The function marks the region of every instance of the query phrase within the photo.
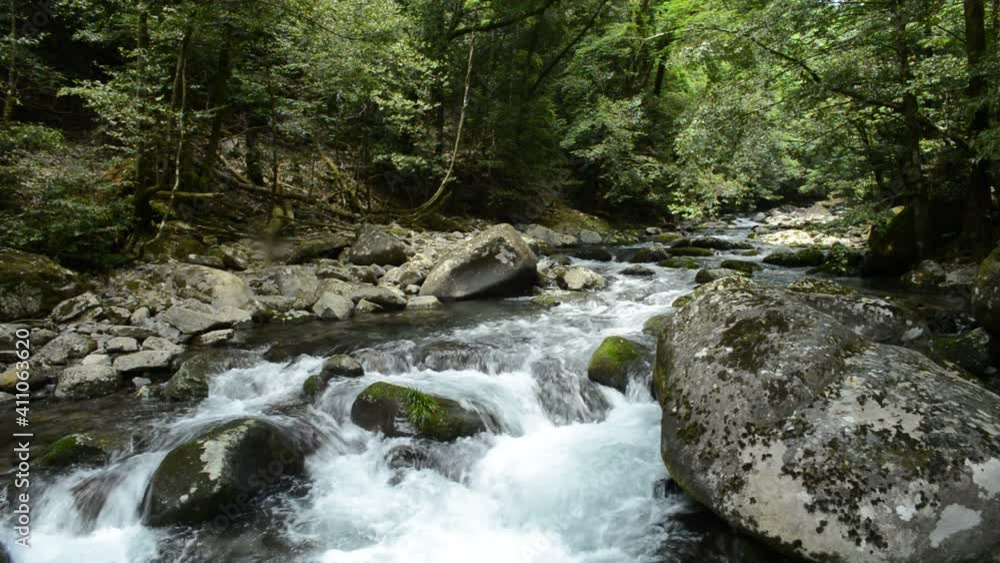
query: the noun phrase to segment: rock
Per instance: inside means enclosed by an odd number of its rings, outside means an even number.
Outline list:
[[[204,266],[184,264],[176,264],[171,274],[172,280],[180,295],[193,298],[210,305],[219,311],[228,308],[244,309],[252,305],[252,294],[248,285],[243,279],[229,272]]]
[[[333,378],[356,378],[365,376],[364,368],[358,360],[346,355],[336,355],[325,361],[319,373],[309,376],[303,384],[303,391],[306,397],[313,400],[321,395],[326,389]]]
[[[597,232],[592,230],[584,229],[579,232],[578,239],[582,244],[593,245],[597,245],[603,243],[603,237]]]
[[[76,293],[78,281],[76,274],[62,267],[54,261],[46,257],[5,248],[0,248],[0,321],[12,320],[39,316],[44,314],[59,303]]]
[[[977,321],[992,335],[1000,335],[1000,247],[996,248],[980,265],[974,283],[972,293],[972,303],[973,313]]]
[[[73,434],[63,437],[50,445],[41,459],[41,465],[53,468],[63,468],[75,465],[104,465],[110,458],[110,452],[96,440],[87,434]]]
[[[168,351],[159,350],[157,351],[142,351],[117,357],[113,362],[113,366],[116,371],[123,373],[162,371],[170,368],[171,362],[176,355]]]
[[[91,354],[85,357],[81,361],[81,365],[87,366],[94,365],[100,365],[110,367],[112,366],[112,361],[110,356],[106,354],[98,354]]]
[[[487,421],[479,414],[463,407],[456,401],[404,387],[380,382],[368,386],[354,401],[351,411],[351,419],[356,425],[371,431],[379,431],[389,437],[402,437],[409,436],[440,441],[450,441],[488,430]]]
[[[755,262],[738,260],[724,260],[720,265],[721,268],[739,271],[747,275],[751,275],[755,273],[763,270],[763,267],[759,264]]]
[[[606,338],[592,355],[588,368],[588,378],[592,381],[619,390],[622,394],[626,392],[630,377],[638,375],[649,365],[645,362],[642,348],[638,343],[619,337],[615,336]]]
[[[43,371],[36,366],[32,366],[29,370],[21,370],[17,369],[17,364],[13,364],[0,374],[0,392],[15,394],[20,393],[25,393],[32,390],[40,389],[46,385],[48,378]],[[20,379],[19,374],[27,373],[27,379]],[[18,389],[18,382],[22,382],[21,389]],[[24,388],[26,383],[27,389]]]
[[[650,246],[652,247],[641,248],[631,257],[630,262],[635,263],[653,263],[662,261],[670,258],[670,254],[667,249],[661,246]]]
[[[1000,516],[1000,397],[986,392],[912,350],[869,342],[833,317],[782,291],[749,286],[707,290],[675,315],[658,342],[654,379],[663,410],[661,451],[670,475],[687,493],[741,531],[806,560],[888,562],[983,561],[1000,547],[993,525]]]
[[[103,396],[111,394],[118,390],[121,384],[121,378],[117,371],[109,366],[97,364],[81,365],[66,368],[59,377],[55,391],[55,398],[75,400]]]
[[[256,353],[242,350],[209,350],[198,354],[186,360],[166,384],[163,391],[164,398],[174,401],[182,401],[199,400],[208,396],[211,381],[219,375],[233,369],[249,368],[261,361],[260,355]]]
[[[57,323],[65,323],[81,316],[88,312],[100,307],[100,303],[97,298],[93,293],[88,292],[59,303],[53,310],[50,316]]]
[[[110,339],[105,343],[104,348],[108,353],[115,354],[135,352],[139,350],[139,344],[136,339],[128,337],[115,337]]]
[[[193,524],[210,520],[220,515],[229,518],[236,518],[245,510],[252,499],[266,492],[279,478],[299,474],[304,470],[304,454],[302,446],[275,425],[256,419],[238,419],[211,430],[198,439],[174,448],[163,460],[153,475],[145,491],[143,520],[145,524],[156,527],[178,524]]]
[[[67,333],[58,336],[40,349],[35,359],[51,365],[65,365],[69,360],[83,357],[96,349],[96,343],[88,336],[77,333]]]
[[[800,285],[792,294],[813,307],[835,318],[845,325],[851,328],[854,333],[868,340],[881,343],[912,345],[925,340],[930,335],[926,322],[913,312],[890,301],[874,297],[860,296],[850,293],[829,293],[825,288],[817,292],[805,292]]]
[[[938,356],[957,365],[975,375],[981,377],[989,376],[993,363],[991,345],[991,338],[985,329],[978,328],[965,334],[954,336],[938,336],[931,339],[931,348]]]
[[[899,275],[903,273],[918,260],[919,254],[915,236],[916,231],[915,222],[915,215],[913,207],[893,209],[896,214],[885,226],[874,226],[871,230],[868,240],[868,252],[862,264],[862,272],[866,275]]]
[[[226,306],[218,308],[197,301],[190,300],[172,306],[157,317],[180,331],[184,334],[195,335],[215,329],[246,326],[252,323],[252,315],[247,311],[233,307]]]
[[[751,279],[744,276],[729,276],[707,284],[701,285],[692,292],[676,298],[672,304],[674,308],[683,308],[697,298],[709,292],[726,288],[744,288],[755,287],[754,283]]]
[[[140,307],[131,314],[129,319],[129,323],[134,326],[143,326],[151,319],[151,313],[149,307]]]
[[[184,348],[164,338],[155,336],[150,337],[145,339],[142,344],[142,350],[147,351],[164,351],[169,352],[174,356],[178,355],[184,351]]]
[[[734,241],[713,237],[700,237],[687,242],[687,244],[681,244],[684,240],[675,241],[672,246],[680,246],[711,249],[727,251],[736,250],[749,250],[754,248],[752,244],[744,241]]]
[[[220,269],[220,270],[225,268],[225,262],[221,256],[211,255],[189,254],[184,258],[184,262],[191,264],[206,266],[211,268]]]
[[[354,302],[366,301],[373,303],[387,310],[400,310],[405,308],[407,303],[407,299],[404,293],[397,289],[379,286],[360,286],[351,291],[350,297]]]
[[[559,286],[564,289],[572,291],[595,290],[606,288],[607,283],[604,277],[591,270],[581,267],[573,267],[561,273],[558,279]]]
[[[403,287],[422,284],[433,267],[433,263],[428,258],[424,258],[419,260],[415,259],[408,262],[399,267],[390,268],[379,282],[383,285],[391,285]]]
[[[420,369],[437,371],[458,370],[473,370],[485,373],[494,373],[505,370],[502,363],[503,357],[495,346],[488,344],[446,340],[438,340],[420,350],[416,357],[416,362]]]
[[[726,277],[737,276],[747,277],[747,274],[741,271],[722,268],[705,268],[698,271],[695,279],[696,283],[701,284],[709,283]]]
[[[383,307],[379,305],[363,299],[358,302],[355,309],[355,313],[359,315],[379,313],[384,311]]]
[[[715,255],[714,251],[708,248],[694,247],[671,247],[668,251],[668,257],[710,257]]]
[[[421,289],[421,296],[432,295],[444,300],[470,299],[479,297],[516,295],[524,292],[533,285],[536,274],[537,259],[521,237],[510,225],[503,224],[492,227],[454,249],[434,267]]]
[[[829,280],[810,278],[802,278],[790,284],[787,289],[792,292],[810,294],[840,295],[853,296],[857,296],[857,291],[833,281]]]
[[[666,245],[670,245],[684,238],[680,233],[672,232],[668,232],[664,233],[655,234],[654,239],[655,241]]]
[[[152,384],[152,380],[142,377],[135,377],[131,379],[133,385],[136,389],[140,389],[143,387],[148,386]]]
[[[640,277],[647,277],[654,276],[655,272],[651,269],[647,267],[638,264],[636,265],[630,266],[621,271],[622,275]]]
[[[562,303],[560,296],[552,292],[548,292],[532,297],[531,302],[536,305],[546,308],[552,308],[561,305]]]
[[[348,253],[347,258],[349,262],[359,265],[384,265],[399,266],[407,262],[407,247],[402,241],[378,228],[373,226],[365,226],[361,230],[357,239]]]
[[[205,333],[197,337],[196,342],[203,346],[218,346],[229,342],[235,339],[236,332],[232,329],[223,329]]]
[[[799,267],[815,267],[820,266],[827,260],[823,250],[811,248],[797,251],[787,252],[778,252],[770,254],[763,259],[764,263],[778,266],[794,268]]]
[[[671,314],[663,314],[661,315],[657,315],[650,318],[644,323],[642,329],[643,333],[657,338],[666,328],[672,316]]]
[[[610,262],[614,260],[614,256],[606,247],[600,247],[590,246],[588,247],[581,247],[569,250],[568,253],[574,257],[583,260],[588,260],[604,262]]]
[[[542,241],[547,245],[551,247],[557,247],[573,245],[577,243],[576,237],[560,233],[550,228],[539,225],[530,225],[523,231],[525,236]]]
[[[354,311],[355,305],[350,298],[328,292],[324,292],[312,307],[313,313],[322,320],[327,320],[342,321],[350,319]]]
[[[901,280],[904,286],[912,290],[918,291],[923,290],[934,290],[939,288],[946,280],[947,276],[944,268],[939,264],[931,260],[923,260],[915,268],[903,276]]]
[[[335,233],[326,236],[303,241],[299,243],[289,256],[288,263],[293,264],[301,264],[315,259],[324,258],[337,258],[341,253],[350,243],[351,239],[348,235],[340,233]]]
[[[280,324],[297,324],[310,322],[316,319],[315,314],[311,312],[302,310],[293,310],[277,314],[271,318],[272,322]]]
[[[441,309],[443,305],[437,297],[431,296],[418,296],[410,299],[407,303],[406,310],[413,311],[424,311]]]
[[[673,257],[659,262],[658,265],[662,267],[676,269],[700,269],[701,267],[699,263],[692,258],[688,257]]]

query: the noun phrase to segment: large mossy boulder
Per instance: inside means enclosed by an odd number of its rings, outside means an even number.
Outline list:
[[[221,515],[232,519],[247,510],[253,500],[284,477],[302,473],[304,466],[304,448],[300,441],[275,425],[256,419],[238,419],[211,430],[195,440],[181,445],[170,451],[157,468],[145,490],[143,522],[153,527],[204,522]]]
[[[77,293],[79,281],[76,274],[46,257],[0,247],[0,321],[4,321],[45,316],[54,306]]]
[[[177,371],[169,380],[165,386],[163,392],[164,397],[173,401],[182,401],[199,400],[208,396],[211,382],[221,374],[233,369],[242,369],[251,367],[261,361],[261,355],[253,351],[221,349],[203,351],[185,360]]]
[[[658,342],[653,378],[663,410],[661,452],[670,475],[685,491],[737,529],[799,558],[819,562],[866,562],[989,561],[1000,548],[994,524],[1000,519],[1000,399],[912,349],[872,343],[832,316],[785,291],[751,286],[706,289],[674,316]]]
[[[974,283],[972,291],[972,305],[975,318],[989,332],[994,335],[1000,335],[1000,247],[997,247],[980,265]]]
[[[537,258],[517,231],[511,225],[501,224],[488,229],[449,252],[431,271],[421,288],[420,296],[432,295],[442,300],[456,300],[495,296],[506,296],[524,293],[531,288],[536,279]]]
[[[371,431],[378,431],[389,437],[411,436],[439,441],[451,441],[461,437],[471,436],[489,429],[488,417],[464,407],[456,401],[410,388],[379,382],[366,387],[352,405],[351,420],[359,426]]]
[[[41,460],[42,465],[52,468],[63,468],[75,465],[102,465],[110,459],[110,453],[106,444],[103,444],[98,440],[86,434],[73,434],[64,437],[51,444],[47,449]]]
[[[604,339],[592,355],[588,367],[588,378],[592,381],[616,389],[622,393],[626,392],[629,381],[632,377],[640,375],[648,366],[642,346],[636,342],[617,336],[613,336]]]
[[[400,266],[407,261],[407,247],[402,241],[379,228],[374,226],[365,226],[361,230],[356,240],[347,255],[348,261],[357,265],[363,265]]]

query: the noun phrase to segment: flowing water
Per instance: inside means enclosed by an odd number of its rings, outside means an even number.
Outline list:
[[[15,561],[32,563],[217,562],[438,563],[513,563],[744,562],[747,545],[679,493],[656,492],[667,475],[659,454],[659,408],[649,393],[648,374],[635,380],[625,394],[588,382],[585,364],[604,337],[618,335],[655,345],[640,329],[647,318],[670,311],[671,301],[693,288],[695,271],[658,268],[654,277],[623,277],[624,262],[574,261],[608,276],[609,287],[545,310],[524,299],[450,305],[442,314],[379,316],[351,323],[268,328],[254,333],[257,344],[275,344],[267,360],[251,368],[230,371],[214,380],[208,398],[196,405],[154,413],[91,413],[101,424],[124,425],[145,437],[132,449],[125,448],[107,468],[78,470],[51,477],[33,507],[32,550],[11,549]],[[284,482],[257,507],[253,517],[192,528],[152,529],[141,525],[141,500],[148,480],[169,449],[228,419],[257,416],[285,426],[308,426],[321,437],[319,448],[308,456],[305,476]],[[351,402],[366,385],[385,380],[453,398],[494,417],[496,431],[446,444],[427,444],[404,438],[388,439],[353,426],[349,416]],[[335,381],[314,405],[301,402],[302,383],[332,351],[351,352],[364,362],[366,377]],[[785,283],[802,272],[770,269],[757,277],[771,283]],[[424,468],[400,468],[390,461],[419,450]],[[716,235],[745,238],[749,224]],[[72,405],[52,405],[52,425],[58,427],[59,410]],[[5,523],[0,536],[10,546],[12,528]],[[138,402],[119,395],[116,402]]]

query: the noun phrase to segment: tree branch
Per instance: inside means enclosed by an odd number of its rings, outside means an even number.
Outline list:
[[[561,0],[547,0],[544,4],[534,10],[527,12],[502,20],[487,24],[467,26],[455,29],[449,33],[448,39],[450,40],[470,33],[491,31],[516,24],[529,18],[542,15],[551,7]]]

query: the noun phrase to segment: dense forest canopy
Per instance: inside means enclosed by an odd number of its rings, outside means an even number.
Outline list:
[[[236,192],[257,193],[272,203],[259,228],[276,233],[296,223],[292,202],[320,207],[339,220],[412,218],[439,211],[516,220],[530,220],[558,201],[604,215],[644,220],[699,218],[795,198],[828,195],[849,198],[870,222],[901,204],[912,208],[915,241],[928,252],[942,223],[956,222],[969,244],[992,243],[990,223],[1000,152],[1000,0],[170,0],[6,0],[2,15],[3,129],[0,135],[0,234],[7,245],[63,256],[107,255],[154,235],[163,222]]]

